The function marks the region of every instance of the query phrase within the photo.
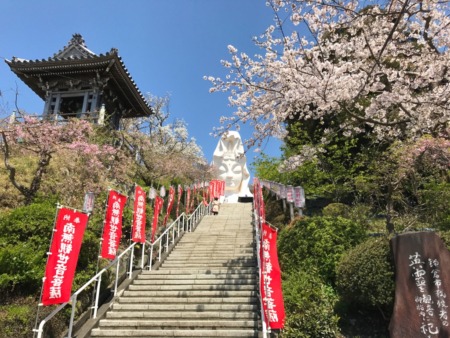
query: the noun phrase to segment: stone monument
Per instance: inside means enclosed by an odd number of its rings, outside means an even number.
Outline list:
[[[422,338],[437,338],[450,336],[450,320],[449,316],[450,292],[450,272],[448,268],[450,264],[450,253],[443,241],[435,232],[416,232],[400,234],[390,240],[395,263],[395,272],[396,280],[394,308],[389,328],[391,338],[402,338],[407,337]]]
[[[229,131],[221,137],[214,152],[212,165],[217,169],[217,179],[224,180],[225,182],[225,194],[223,202],[228,203],[235,203],[240,201],[240,200],[252,198],[253,196],[250,191],[248,186],[250,178],[250,174],[247,168],[246,162],[246,158],[242,141],[240,134],[236,131]]]

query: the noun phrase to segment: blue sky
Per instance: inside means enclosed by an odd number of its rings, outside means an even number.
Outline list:
[[[260,52],[252,41],[252,37],[259,35],[272,23],[273,13],[263,0],[131,0],[126,2],[121,0],[70,1],[52,0],[29,1],[1,0],[0,5],[2,16],[0,23],[0,88],[2,94],[0,102],[9,112],[13,110],[15,87],[19,89],[19,107],[30,113],[42,113],[43,103],[25,84],[21,82],[3,61],[14,56],[27,59],[42,59],[51,56],[66,45],[74,33],[81,33],[89,49],[98,54],[107,52],[113,47],[118,49],[126,67],[142,93],[151,93],[160,97],[170,93],[172,118],[181,118],[187,122],[190,135],[196,138],[207,159],[210,160],[218,140],[209,135],[214,126],[219,126],[219,117],[232,114],[232,108],[228,107],[227,95],[219,93],[209,93],[210,82],[204,80],[203,76],[225,77],[226,72],[219,60],[230,58],[226,47],[230,44],[250,55]],[[265,153],[277,157],[279,153],[279,140],[270,140],[264,149]],[[246,139],[251,133],[250,127],[244,127],[240,135]],[[251,163],[256,154],[249,150],[246,160]]]

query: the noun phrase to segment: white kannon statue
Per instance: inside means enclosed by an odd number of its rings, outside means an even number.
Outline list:
[[[215,178],[225,181],[225,193],[224,202],[233,203],[238,202],[239,197],[251,197],[253,196],[250,191],[248,185],[250,178],[250,174],[247,168],[245,154],[243,144],[240,135],[237,131],[230,131],[222,136],[217,145],[213,155],[213,165],[217,170],[219,176]]]

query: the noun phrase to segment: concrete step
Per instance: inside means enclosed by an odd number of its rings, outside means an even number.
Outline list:
[[[236,279],[232,280],[220,279],[194,279],[172,280],[168,280],[164,279],[136,279],[132,285],[137,285],[170,286],[178,286],[182,287],[189,286],[206,286],[204,285],[213,286],[223,286],[230,285],[234,286],[243,285],[255,285],[255,279]]]
[[[156,291],[134,290],[127,290],[123,292],[123,297],[153,297],[157,298],[166,297],[220,297],[218,298],[227,297],[253,297],[258,295],[255,291],[243,290],[211,290],[213,291],[205,290],[192,290]]]
[[[133,284],[129,286],[128,290],[133,291],[186,291],[190,290],[201,291],[252,291],[256,290],[256,285],[228,284],[210,285],[212,284],[178,285],[157,285],[147,284],[145,285]]]
[[[133,329],[137,328],[142,329],[189,328],[193,328],[197,329],[204,328],[212,329],[221,328],[233,328],[237,329],[248,328],[255,328],[255,320],[242,320],[238,319],[230,320],[225,319],[205,320],[192,320],[176,319],[172,320],[164,319],[150,320],[152,319],[106,319],[100,320],[99,328],[122,329],[128,328]]]
[[[214,252],[215,253],[225,253],[230,252],[234,253],[249,252],[253,252],[253,247],[254,247],[253,243],[243,244],[238,247],[234,246],[225,245],[221,245],[206,247],[202,244],[195,243],[195,244],[187,246],[183,246],[175,252],[196,252],[200,253],[201,252],[210,253]],[[177,244],[180,245],[180,243]],[[175,248],[178,249],[178,247]]]
[[[130,303],[155,304],[159,304],[163,307],[166,304],[197,304],[201,305],[208,304],[241,304],[246,305],[253,304],[257,304],[258,298],[254,296],[226,297],[191,297],[184,296],[176,297],[146,297],[140,296],[138,297],[119,297],[118,302],[122,304]]]
[[[201,320],[224,319],[229,320],[233,319],[242,320],[257,320],[257,314],[251,311],[243,312],[235,312],[227,311],[225,312],[219,311],[181,311],[120,311],[108,312],[106,319],[130,319],[148,318],[153,319],[160,318],[166,320],[177,320],[181,319],[186,320],[190,319],[193,320]]]
[[[229,257],[219,258],[198,258],[190,259],[175,257],[168,257],[163,264],[170,263],[188,264],[192,264],[204,266],[207,266],[207,264],[226,263],[251,263],[254,267],[256,264],[256,258],[241,257],[237,257],[233,258]]]
[[[173,311],[177,311],[177,313],[182,313],[182,311],[193,311],[200,312],[217,311],[226,312],[230,311],[234,313],[234,312],[247,311],[258,311],[258,304],[225,304],[221,303],[213,304],[166,304],[163,308],[160,304],[138,303],[114,303],[112,309],[115,311],[157,311],[163,313]]]
[[[198,329],[192,330],[138,330],[134,329],[130,330],[114,330],[106,329],[108,330],[93,329],[91,336],[94,337],[98,337],[121,338],[125,337],[130,338],[155,337],[205,337],[258,337],[258,333],[257,330],[251,329],[228,329],[202,330]]]
[[[225,257],[254,257],[254,251],[252,250],[248,252],[232,252],[228,251],[222,252],[205,252],[187,251],[183,251],[179,250],[181,251],[175,251],[170,254],[169,257],[214,257],[218,258]]]
[[[212,267],[210,268],[219,267],[254,267],[256,264],[253,262],[242,262],[244,263],[230,261],[229,262],[219,263],[214,263],[214,262],[206,264],[198,263],[192,263],[170,262],[166,262],[162,263],[162,267],[164,268],[168,268],[172,269],[177,268],[187,268],[191,267],[195,268],[204,267]]]
[[[168,269],[160,270],[162,269],[154,270],[150,270],[152,271],[146,270],[142,271],[139,276],[144,276],[162,274],[166,275],[167,274],[172,274],[176,275],[183,274],[196,274],[201,275],[210,274],[208,275],[215,274],[225,275],[246,273],[253,272],[257,272],[257,267],[247,267],[245,268],[213,268],[215,269],[207,268],[200,268],[178,269]]]
[[[203,280],[218,280],[231,281],[239,279],[252,279],[256,278],[256,273],[250,272],[249,273],[235,274],[198,274],[194,273],[190,274],[186,273],[180,274],[166,274],[162,273],[153,275],[142,275],[136,280],[157,280],[161,279],[170,280],[184,280],[188,279]]]

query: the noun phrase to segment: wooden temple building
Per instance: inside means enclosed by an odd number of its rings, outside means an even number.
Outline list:
[[[153,113],[151,108],[131,77],[118,53],[118,49],[113,48],[107,53],[98,55],[87,48],[84,40],[80,34],[74,34],[68,45],[48,59],[36,60],[28,60],[14,57],[6,62],[12,71],[40,97],[45,101],[43,118],[65,119],[72,118],[87,118],[94,123],[103,124],[108,124],[115,129],[120,129],[120,119],[144,117]]]

